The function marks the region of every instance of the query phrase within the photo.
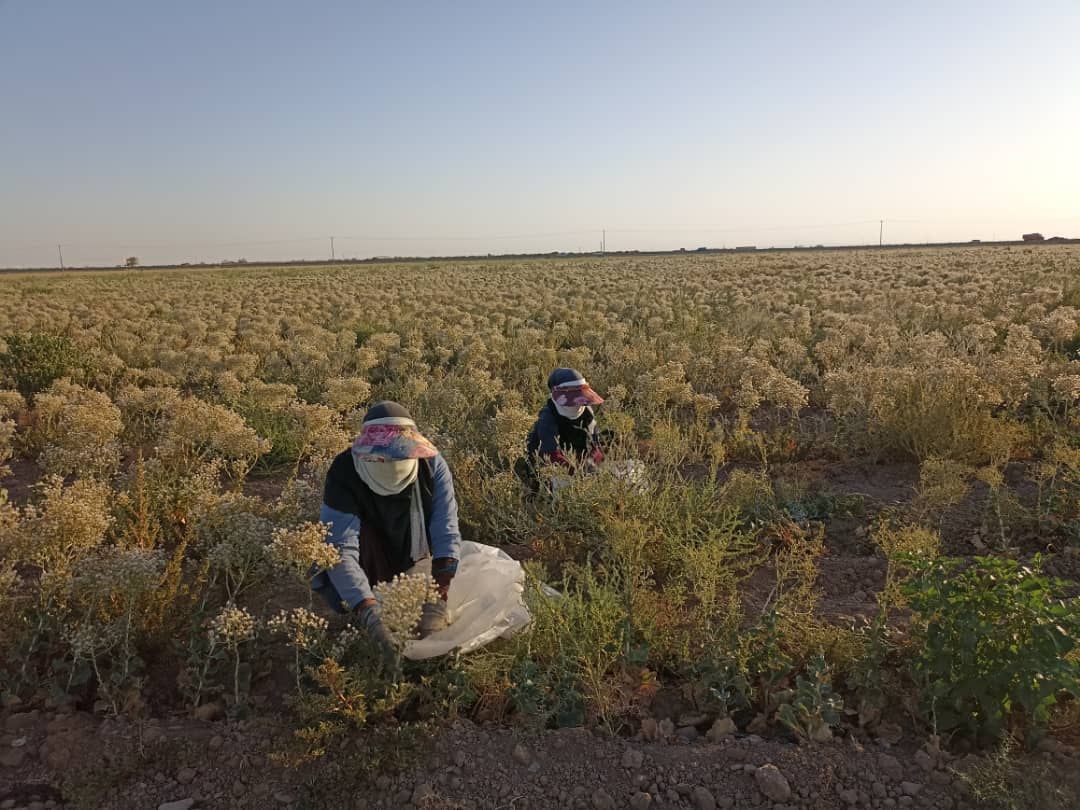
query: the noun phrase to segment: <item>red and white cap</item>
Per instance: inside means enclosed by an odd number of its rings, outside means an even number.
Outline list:
[[[579,372],[571,368],[557,368],[549,375],[548,384],[551,391],[551,399],[557,405],[565,407],[596,405],[603,403],[604,399],[597,394]]]

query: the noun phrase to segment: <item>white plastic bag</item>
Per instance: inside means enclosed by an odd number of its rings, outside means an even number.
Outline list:
[[[455,649],[464,652],[472,651],[500,637],[509,637],[526,626],[531,618],[523,600],[524,571],[520,563],[501,550],[491,546],[465,541],[461,544],[459,565],[449,592],[448,605],[450,625],[422,640],[415,640],[406,644],[402,655],[414,661],[443,655]],[[431,559],[418,562],[409,572],[430,572]]]
[[[641,492],[646,490],[649,482],[646,464],[638,460],[625,460],[607,463],[601,468],[624,483],[630,491]]]
[[[638,460],[626,460],[622,461],[610,461],[593,468],[585,468],[575,476],[554,474],[550,479],[551,494],[558,497],[559,493],[572,487],[586,475],[604,475],[615,479],[628,491],[638,493],[647,491],[649,484],[648,470],[645,464]]]

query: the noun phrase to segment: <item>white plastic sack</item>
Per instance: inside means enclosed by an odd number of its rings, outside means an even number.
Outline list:
[[[644,491],[647,487],[649,482],[646,464],[638,460],[625,460],[606,463],[603,468],[616,478],[625,483],[628,489],[638,492]]]
[[[523,601],[524,571],[520,563],[496,547],[465,541],[461,544],[459,565],[448,595],[449,626],[423,639],[408,642],[402,654],[411,660],[421,660],[443,655],[456,649],[462,652],[472,651],[500,637],[509,637],[526,626],[532,618]],[[430,572],[431,559],[418,562],[409,572]]]
[[[581,473],[577,476],[553,475],[550,480],[551,493],[557,496],[560,492],[573,486],[575,482],[581,480],[581,475],[607,475],[619,481],[628,491],[640,493],[647,490],[649,483],[648,473],[646,465],[638,460],[624,460],[604,463],[597,468]]]

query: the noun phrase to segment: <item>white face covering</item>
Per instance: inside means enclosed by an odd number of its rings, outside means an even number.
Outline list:
[[[417,459],[379,462],[362,461],[354,458],[354,466],[359,477],[375,494],[380,496],[395,495],[411,487],[410,516],[410,556],[414,562],[429,556],[426,527],[418,478],[419,463]]]
[[[418,473],[418,459],[413,459],[381,462],[355,461],[355,468],[361,479],[378,495],[387,495],[398,494],[415,481]]]
[[[564,406],[554,403],[558,413],[565,418],[571,420],[575,420],[581,416],[585,410],[585,406]]]

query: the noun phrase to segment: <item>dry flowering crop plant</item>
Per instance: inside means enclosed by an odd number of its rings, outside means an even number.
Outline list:
[[[377,584],[373,589],[375,596],[379,603],[382,621],[398,645],[403,646],[410,640],[416,637],[416,629],[420,619],[423,606],[428,603],[433,603],[441,598],[436,581],[428,574],[424,573],[398,574],[390,581]]]
[[[292,662],[298,691],[343,699],[357,716],[388,716],[441,684],[456,710],[526,716],[546,725],[587,723],[634,729],[660,683],[691,696],[695,711],[721,711],[742,726],[829,728],[841,697],[872,733],[882,707],[923,705],[910,694],[917,639],[891,631],[900,604],[920,604],[916,556],[1040,560],[1041,574],[1063,576],[1073,593],[1080,573],[1080,247],[1048,245],[866,251],[808,251],[307,267],[238,267],[145,273],[10,274],[0,278],[0,622],[0,693],[25,700],[58,691],[83,705],[193,707],[224,691],[236,707],[272,684],[271,669]],[[511,642],[387,686],[365,672],[363,636],[321,611],[308,578],[341,562],[319,517],[324,473],[347,447],[369,404],[384,398],[404,403],[453,469],[463,535],[536,561],[533,582],[558,580],[563,600],[535,599],[533,628]],[[596,411],[608,453],[604,474],[575,475],[555,498],[525,496],[516,470],[531,423],[547,400],[546,375],[559,365],[576,367],[607,399]],[[413,637],[423,603],[435,598],[430,577],[406,576],[376,587],[386,625],[401,645]],[[142,672],[177,672],[174,691]],[[926,693],[950,694],[951,684],[922,684]]]
[[[314,648],[324,640],[328,624],[326,619],[305,608],[294,608],[290,610],[282,610],[267,622],[267,629],[284,637],[291,644],[301,649],[309,650]]]
[[[310,522],[291,529],[278,528],[273,530],[269,551],[271,559],[280,566],[306,575],[314,565],[317,570],[330,569],[340,561],[340,553],[337,548],[326,542],[329,526],[323,523]]]
[[[218,645],[226,649],[232,656],[233,668],[233,701],[236,706],[241,705],[241,689],[240,672],[242,656],[241,649],[256,638],[257,622],[252,613],[247,608],[239,607],[230,601],[210,622],[206,633],[212,647]]]
[[[282,638],[294,649],[294,671],[298,693],[303,691],[301,678],[302,670],[302,660],[306,657],[310,657],[316,662],[320,660],[317,653],[327,639],[328,621],[307,608],[300,607],[289,610],[281,610],[267,622],[267,629]]]
[[[214,641],[234,650],[244,643],[254,639],[256,630],[256,620],[248,609],[228,603],[209,624],[208,634]]]

